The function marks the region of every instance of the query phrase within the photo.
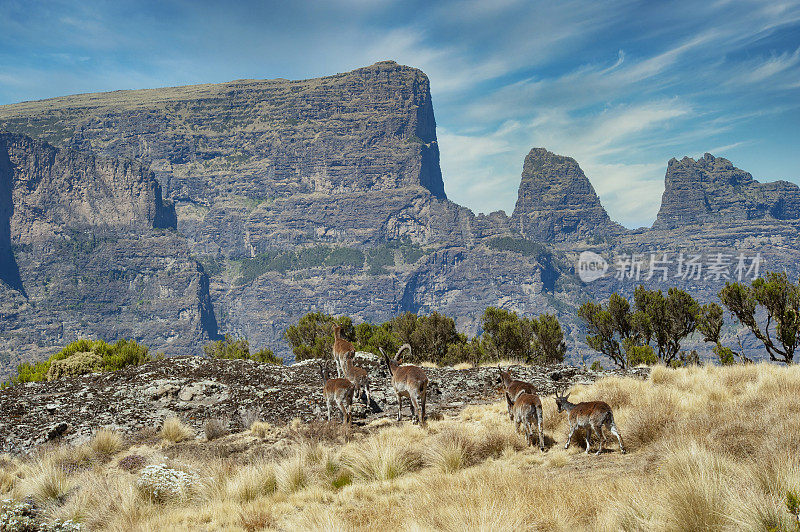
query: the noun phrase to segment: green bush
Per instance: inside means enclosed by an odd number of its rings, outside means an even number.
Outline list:
[[[146,346],[139,344],[133,340],[122,339],[113,344],[100,340],[80,339],[67,345],[59,352],[51,356],[48,360],[41,362],[20,364],[17,369],[17,374],[4,384],[16,384],[49,380],[95,372],[115,371],[128,366],[137,366],[160,358],[164,355],[151,356]]]
[[[72,377],[101,371],[103,364],[103,360],[102,356],[95,352],[87,351],[76,353],[69,357],[64,359],[52,361],[49,368],[46,376],[48,381],[50,381],[65,377]]]
[[[226,334],[223,340],[213,341],[203,346],[204,354],[210,358],[225,359],[239,359],[252,360],[256,362],[283,365],[283,360],[274,354],[272,350],[265,348],[251,354],[248,340],[240,338],[235,339],[230,335]]]

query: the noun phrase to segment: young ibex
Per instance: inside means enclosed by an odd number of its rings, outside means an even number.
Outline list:
[[[341,378],[345,377],[345,360],[352,353],[354,356],[355,350],[352,344],[348,341],[342,338],[341,333],[341,327],[336,324],[333,325],[334,337],[334,343],[332,349],[332,355],[336,365],[337,373],[337,377]]]
[[[412,410],[412,416],[416,416],[416,422],[424,426],[426,415],[425,411],[428,382],[428,378],[422,369],[413,365],[401,365],[400,353],[405,349],[411,350],[410,344],[405,344],[398,349],[394,359],[389,358],[381,347],[380,349],[391,375],[391,380],[398,402],[398,421],[401,421],[402,397],[408,397],[410,401]]]
[[[342,378],[330,378],[328,370],[320,365],[320,371],[323,383],[323,397],[327,406],[327,420],[331,421],[332,410],[333,404],[337,407],[342,416],[342,423],[352,424],[352,415],[351,410],[354,391],[355,387],[349,380]]]
[[[590,436],[592,431],[596,431],[600,439],[599,448],[596,453],[598,455],[602,452],[605,435],[602,430],[605,425],[618,440],[621,453],[625,454],[622,438],[615,424],[612,411],[608,404],[602,401],[582,402],[577,404],[569,403],[568,398],[569,394],[562,396],[556,394],[555,399],[559,412],[567,411],[570,430],[564,449],[568,449],[574,432],[579,428],[583,428],[585,433],[587,455],[590,449]]]
[[[518,433],[522,427],[526,436],[527,445],[533,445],[533,439],[534,423],[538,432],[539,447],[541,451],[545,450],[543,435],[543,414],[541,401],[537,395],[523,392],[517,398],[513,406],[514,424]]]
[[[508,413],[511,420],[514,421],[513,407],[518,397],[524,393],[536,395],[536,391],[532,384],[522,381],[512,379],[510,372],[506,372],[499,368],[500,382],[504,390],[507,401]]]
[[[371,404],[371,397],[369,376],[366,370],[353,364],[354,352],[349,354],[345,358],[345,373],[344,377],[353,383],[354,385],[357,397],[359,397],[363,394],[365,395],[367,407]]]

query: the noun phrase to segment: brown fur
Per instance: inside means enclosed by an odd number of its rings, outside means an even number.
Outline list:
[[[506,396],[507,402],[508,413],[511,420],[514,421],[513,407],[515,402],[520,395],[524,393],[536,395],[536,390],[532,384],[522,381],[512,379],[510,372],[506,372],[499,368],[500,380]]]
[[[543,414],[541,401],[537,395],[522,392],[517,398],[512,408],[514,416],[513,420],[518,433],[524,429],[527,443],[531,447],[534,443],[533,434],[534,426],[538,434],[539,446],[540,450],[545,451],[543,432]]]
[[[320,366],[320,371],[323,382],[323,395],[327,408],[327,418],[330,422],[332,415],[332,407],[335,405],[340,412],[342,417],[342,423],[352,424],[352,403],[355,386],[349,380],[342,378],[329,378],[328,371]]]
[[[365,395],[367,405],[371,405],[371,397],[370,382],[368,372],[364,369],[353,364],[354,353],[349,353],[345,359],[345,378],[352,382],[354,385],[357,396]]]
[[[600,440],[599,447],[596,453],[598,455],[602,452],[605,439],[603,427],[607,427],[613,435],[617,437],[621,453],[626,453],[620,433],[615,424],[612,411],[609,405],[602,401],[582,402],[574,405],[568,401],[569,394],[560,397],[557,393],[555,398],[559,412],[567,411],[570,430],[564,449],[569,447],[574,432],[579,428],[585,429],[586,451],[588,455],[590,448],[590,438],[592,431],[596,432]]]
[[[401,421],[402,397],[408,397],[411,404],[412,414],[416,417],[415,421],[424,426],[426,422],[426,403],[428,379],[423,369],[413,365],[401,365],[400,353],[405,349],[411,349],[409,344],[405,344],[397,351],[395,359],[391,359],[384,353],[383,349],[379,347],[391,375],[391,380],[398,402],[398,421]]]
[[[355,352],[353,345],[348,341],[342,338],[341,333],[341,327],[335,324],[333,325],[334,337],[334,343],[332,349],[332,356],[336,364],[337,374],[339,378],[345,377],[345,372],[346,358]]]

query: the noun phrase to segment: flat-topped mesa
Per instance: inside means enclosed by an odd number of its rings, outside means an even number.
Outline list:
[[[687,225],[714,222],[728,222],[761,219],[787,220],[800,218],[800,189],[797,185],[784,181],[761,183],[753,179],[751,174],[733,166],[729,160],[706,154],[697,160],[688,157],[678,160],[674,158],[669,161],[665,179],[665,187],[659,212],[653,225],[653,229],[672,229]]]
[[[0,106],[0,129],[21,132],[49,140],[57,145],[88,147],[109,155],[138,158],[151,163],[169,198],[207,205],[217,197],[241,197],[269,200],[297,193],[331,193],[423,187],[439,198],[445,198],[428,77],[421,70],[386,61],[341,74],[308,80],[239,80],[226,83],[78,95]]]
[[[594,189],[576,161],[572,158],[554,154],[543,148],[533,148],[525,158],[517,202],[511,218],[512,226],[527,238],[544,241],[559,241],[572,237],[583,238],[587,236],[621,232],[622,227],[612,221],[603,207]]]
[[[16,244],[27,244],[42,237],[46,238],[88,228],[96,232],[111,231],[140,232],[156,228],[174,228],[176,224],[174,207],[162,201],[161,187],[147,167],[138,162],[97,156],[90,152],[56,148],[45,142],[18,134],[0,133],[0,203],[9,208],[0,208],[0,224],[6,227]]]

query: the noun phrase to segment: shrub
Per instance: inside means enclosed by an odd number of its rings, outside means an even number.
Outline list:
[[[176,417],[170,417],[165,420],[161,429],[160,434],[161,437],[166,440],[174,443],[178,443],[192,437],[193,433],[191,429],[182,422]]]
[[[211,342],[203,346],[204,354],[210,358],[225,359],[237,359],[252,360],[257,362],[282,365],[284,361],[279,357],[275,356],[273,352],[269,349],[262,349],[254,353],[250,353],[250,348],[248,340],[240,338],[235,339],[230,335],[225,334],[224,339]]]
[[[101,371],[103,364],[103,360],[100,354],[89,351],[76,353],[65,359],[52,361],[49,368],[46,376],[48,381],[55,380],[66,377],[72,377]]]
[[[137,487],[143,495],[153,501],[162,503],[186,500],[193,494],[199,482],[199,476],[195,473],[170,468],[163,464],[148,465],[142,470],[136,483]]]
[[[137,366],[158,359],[160,355],[155,356],[150,355],[148,348],[132,340],[122,339],[113,344],[100,340],[80,339],[67,345],[59,352],[53,355],[46,361],[34,363],[23,363],[18,366],[16,376],[12,377],[8,383],[13,384],[51,380],[95,372],[114,371],[130,366]]]
[[[204,432],[207,440],[209,441],[226,436],[229,432],[229,423],[227,418],[214,418],[207,420],[204,424]]]

